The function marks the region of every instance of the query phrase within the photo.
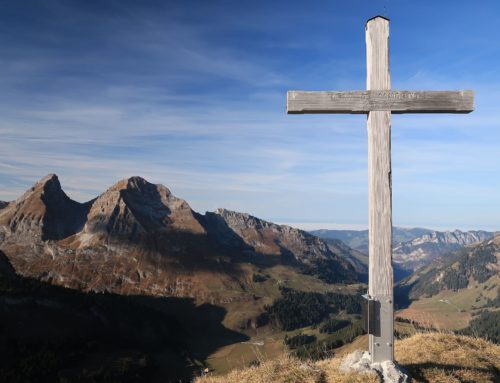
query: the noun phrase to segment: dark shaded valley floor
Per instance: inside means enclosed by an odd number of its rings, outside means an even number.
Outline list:
[[[221,323],[225,315],[225,309],[209,304],[196,306],[191,299],[171,298],[157,298],[142,296],[123,296],[112,294],[85,293],[51,285],[32,279],[24,278],[5,270],[4,265],[0,278],[0,382],[172,382],[187,381],[202,369],[207,356],[222,345],[247,340],[246,336],[225,328]]]

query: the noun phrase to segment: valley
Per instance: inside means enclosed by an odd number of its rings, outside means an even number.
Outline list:
[[[460,330],[466,328],[473,320],[492,312],[500,318],[498,299],[500,287],[500,234],[495,237],[475,245],[458,250],[434,261],[399,283],[395,295],[400,297],[400,303],[404,308],[398,312],[397,316],[427,324],[432,327],[444,330]],[[487,329],[475,329],[476,334],[480,335]],[[408,298],[406,302],[401,296]]]
[[[246,214],[221,209],[202,215],[193,211],[185,201],[176,197],[164,186],[151,184],[138,176],[120,181],[96,198],[85,203],[74,202],[63,191],[56,175],[47,175],[18,199],[2,206],[0,213],[0,264],[5,283],[5,297],[14,289],[18,280],[49,286],[55,306],[61,306],[59,293],[69,301],[82,299],[86,302],[82,309],[92,311],[91,329],[95,322],[120,323],[93,309],[93,300],[103,296],[113,301],[133,300],[138,313],[145,312],[145,317],[136,316],[137,326],[149,326],[151,315],[167,315],[178,323],[178,331],[171,325],[169,330],[182,335],[182,352],[183,364],[173,359],[167,363],[186,367],[170,371],[170,376],[158,368],[160,355],[171,355],[146,338],[140,349],[156,363],[152,370],[153,377],[179,379],[203,369],[207,362],[221,372],[233,367],[234,357],[228,364],[225,346],[230,347],[237,355],[259,340],[262,333],[277,341],[270,344],[270,352],[280,353],[283,349],[281,330],[265,314],[286,289],[311,294],[339,294],[358,297],[364,274],[352,257],[353,250],[339,242],[336,247],[328,246],[323,240],[300,230],[267,222]],[[83,362],[68,366],[76,376],[91,368]],[[7,297],[2,303],[4,310],[19,310],[16,315],[22,315],[23,306],[11,306]],[[43,320],[39,333],[57,331],[48,320]],[[61,340],[64,344],[78,342],[70,330]],[[41,298],[38,288],[26,298],[38,302]],[[165,347],[174,347],[180,342],[174,338],[165,340]],[[31,309],[38,315],[45,315],[43,307],[36,306]],[[112,310],[113,318],[120,317],[120,306]],[[11,334],[16,337],[21,328],[14,328]],[[328,313],[322,313],[318,321],[326,319]],[[35,333],[34,339],[26,339],[27,344],[39,338]],[[41,337],[42,346],[51,340]],[[105,367],[97,362],[97,372]],[[119,338],[111,338],[111,344],[116,344]],[[7,369],[4,374],[13,373]]]
[[[15,201],[0,204],[0,278],[1,284],[0,323],[10,334],[1,351],[13,361],[0,369],[0,377],[29,376],[22,366],[29,358],[40,357],[36,350],[49,349],[54,360],[39,359],[36,363],[51,376],[60,375],[59,366],[65,364],[67,377],[93,376],[104,380],[103,371],[121,363],[127,366],[124,371],[111,369],[112,378],[130,382],[134,373],[155,382],[167,379],[188,381],[206,368],[216,375],[290,353],[299,358],[320,359],[342,354],[355,345],[367,342],[361,326],[361,294],[366,292],[368,257],[365,251],[366,232],[323,230],[311,233],[222,208],[203,214],[193,211],[187,202],[173,195],[167,187],[150,183],[138,176],[122,180],[97,197],[85,203],[74,202],[64,192],[57,177],[51,174],[41,180]],[[422,326],[446,330],[473,331],[468,324],[493,320],[482,316],[484,311],[497,315],[499,256],[499,236],[489,232],[443,233],[422,229],[395,229],[395,273],[400,282],[396,289],[397,317],[395,328],[399,336],[406,336]],[[24,333],[25,323],[15,321],[19,316],[39,318],[32,332]],[[104,344],[92,334],[109,333]],[[69,348],[77,354],[70,358],[65,355]],[[16,344],[11,353],[8,344]],[[416,263],[414,252],[420,253]],[[80,337],[78,328],[85,329]],[[29,347],[33,353],[22,351]]]

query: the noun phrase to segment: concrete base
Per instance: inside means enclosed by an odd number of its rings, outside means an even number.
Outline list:
[[[389,361],[385,361],[380,363],[371,363],[370,355],[368,352],[356,351],[345,356],[340,365],[340,370],[343,372],[354,372],[372,374],[376,374],[381,378],[383,383],[411,383],[411,378],[404,369],[393,362]]]

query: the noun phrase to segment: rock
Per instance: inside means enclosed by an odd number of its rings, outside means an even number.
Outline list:
[[[382,368],[382,376],[383,382],[392,383],[407,383],[411,381],[411,379],[405,370],[401,367],[393,362],[389,361],[386,361],[379,364]]]
[[[355,372],[365,374],[376,374],[381,378],[383,383],[408,383],[412,380],[403,368],[391,361],[387,361],[380,363],[371,363],[370,353],[364,352],[358,350],[344,357],[340,365],[340,370],[345,373],[350,372]]]
[[[374,372],[370,365],[371,363],[370,356],[368,352],[363,352],[358,350],[348,355],[341,361],[340,367],[341,372],[352,372],[352,371],[360,373],[370,373]]]

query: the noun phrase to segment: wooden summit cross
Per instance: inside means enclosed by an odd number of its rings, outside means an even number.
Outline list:
[[[367,90],[342,92],[326,91],[289,91],[287,95],[287,114],[342,113],[367,114],[368,149],[369,209],[369,281],[368,298],[372,309],[368,310],[369,316],[369,350],[372,362],[393,361],[393,278],[392,255],[392,196],[391,163],[391,113],[470,113],[474,107],[474,95],[472,90],[454,91],[390,91],[389,54],[389,20],[380,16],[367,20],[366,29],[367,72]]]

